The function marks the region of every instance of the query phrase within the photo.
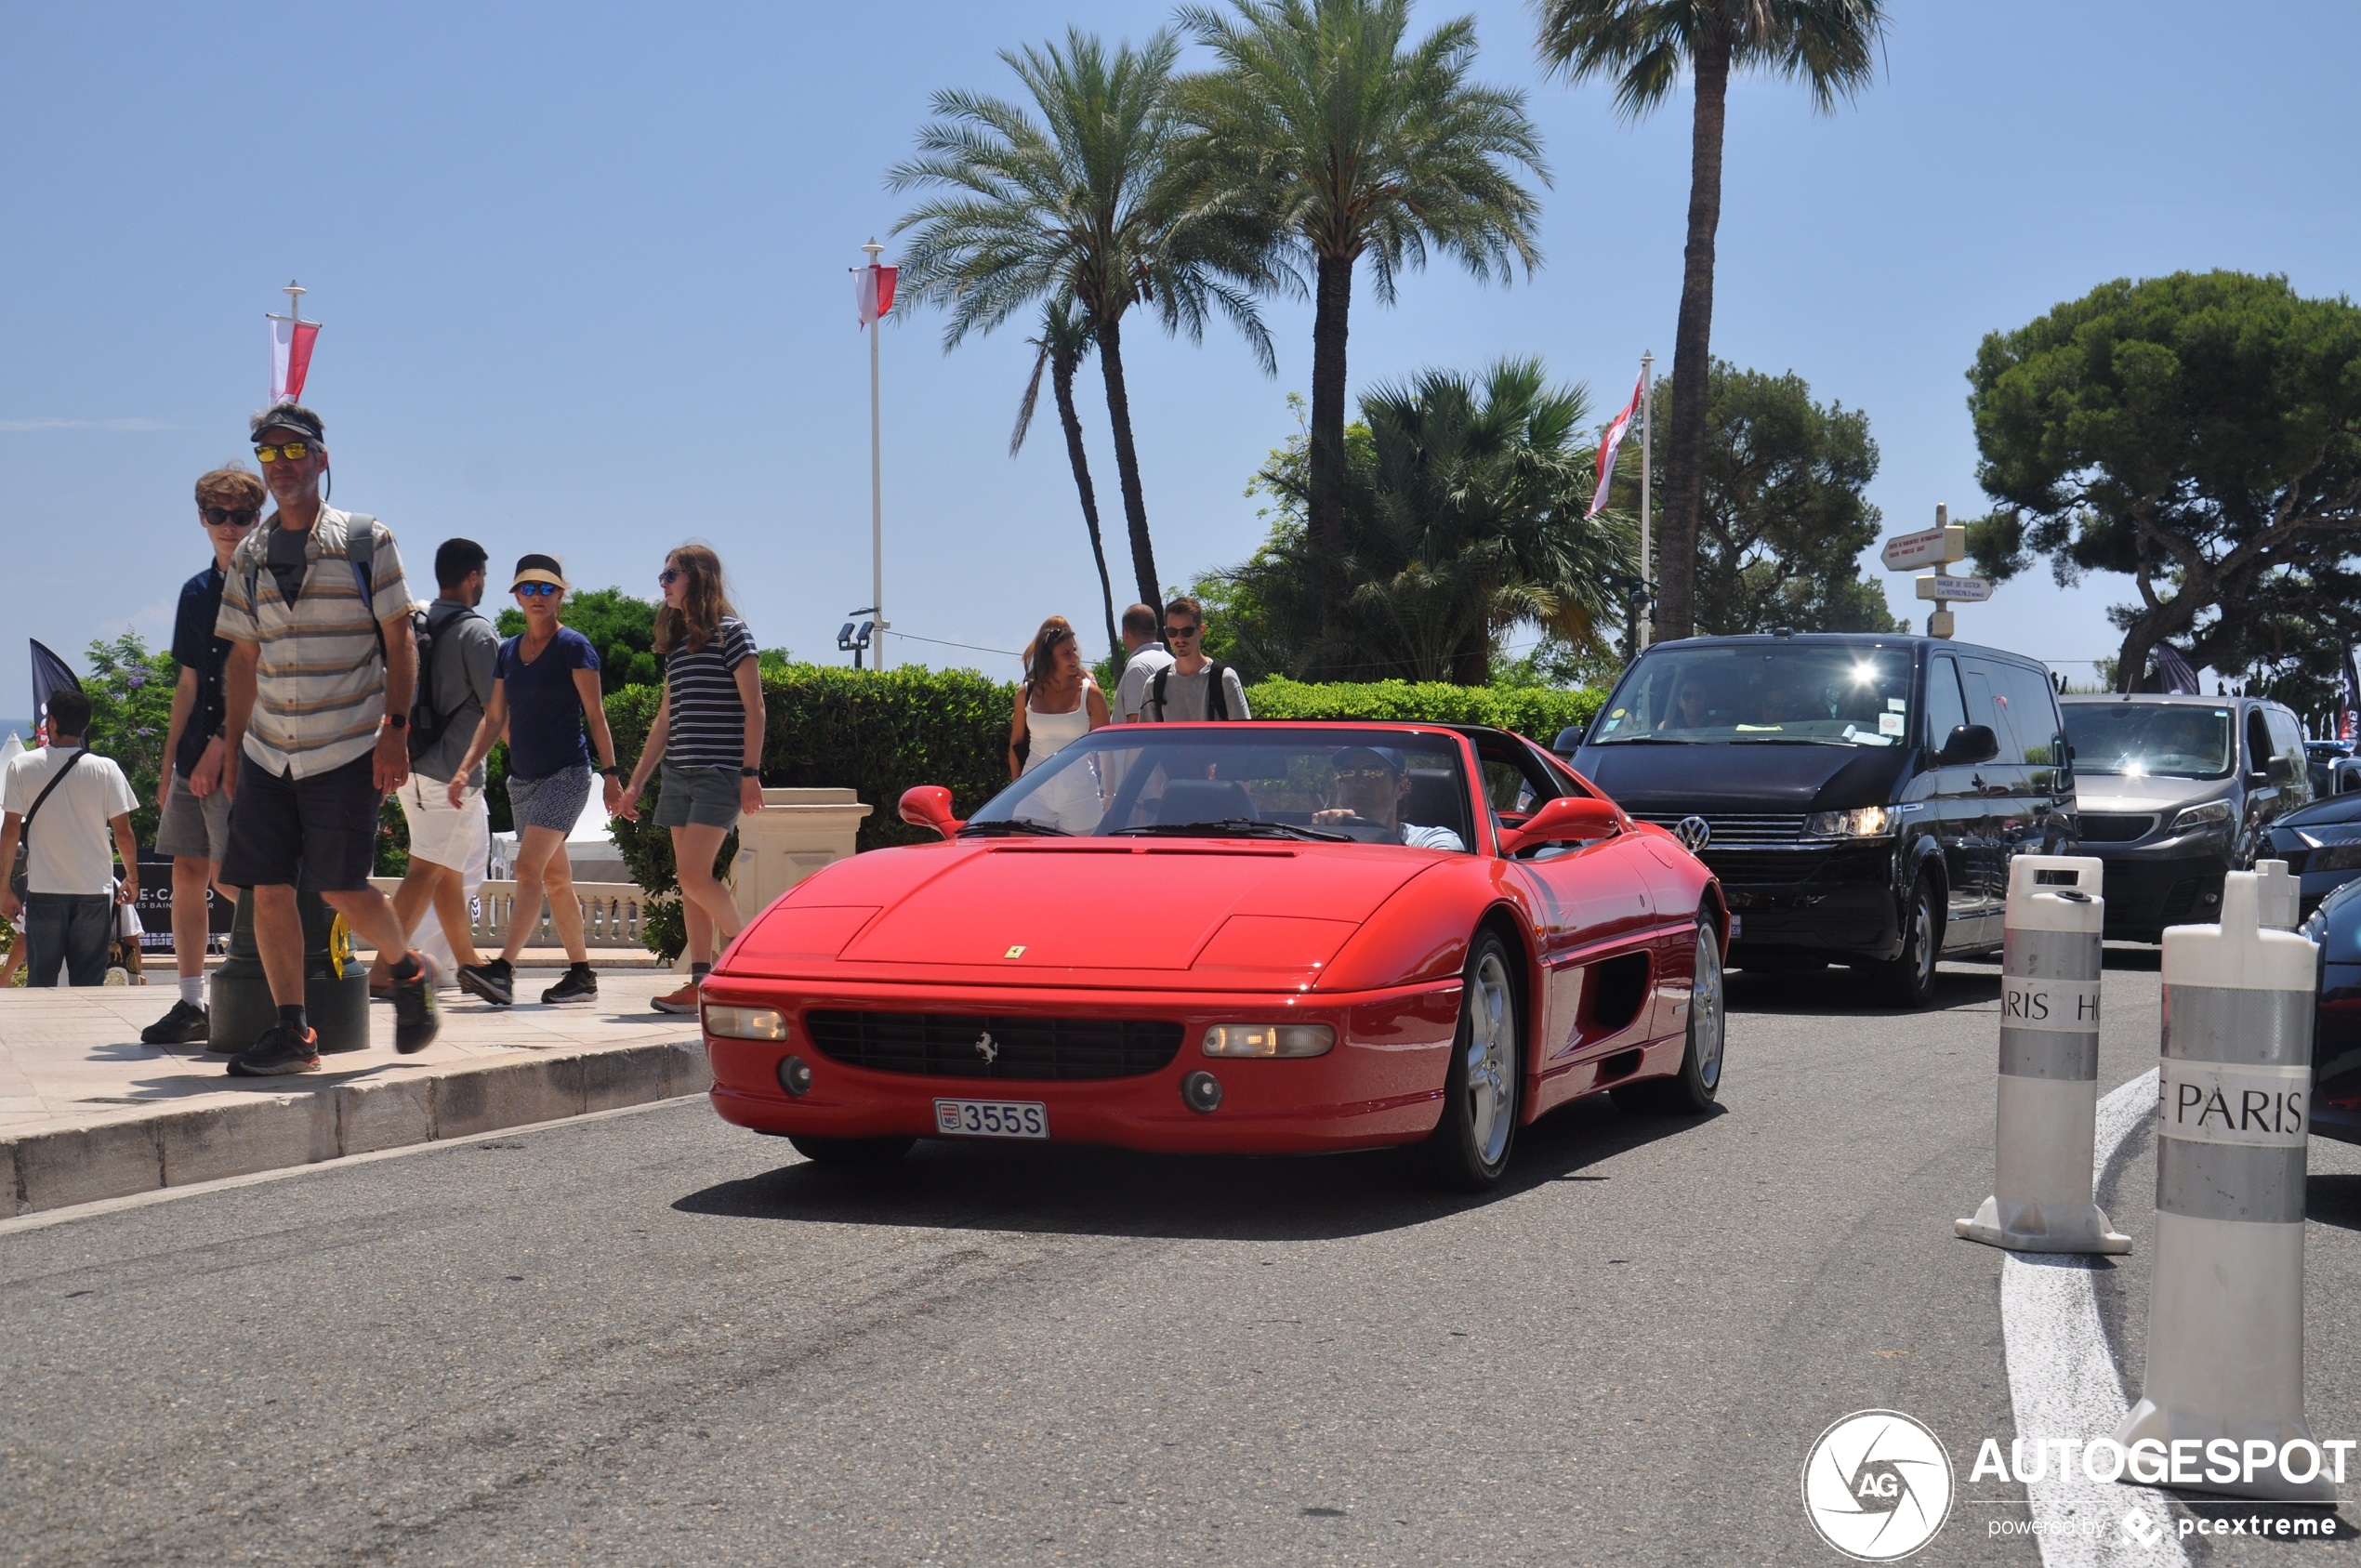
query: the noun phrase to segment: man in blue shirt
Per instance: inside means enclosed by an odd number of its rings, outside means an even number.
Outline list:
[[[214,634],[230,555],[257,522],[267,493],[259,476],[239,465],[206,472],[194,484],[198,518],[211,546],[213,560],[181,589],[171,651],[178,667],[158,795],[161,816],[154,848],[174,861],[171,920],[180,995],[166,1015],[141,1033],[143,1042],[161,1046],[207,1040],[210,1021],[204,996],[204,970],[209,927],[206,889],[213,886],[233,903],[236,889],[218,886],[219,864],[227,845],[231,798],[220,784],[225,765],[223,671],[231,643]]]

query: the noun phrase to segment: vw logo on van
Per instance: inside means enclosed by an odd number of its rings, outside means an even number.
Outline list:
[[[1704,817],[1693,814],[1682,818],[1674,830],[1675,835],[1686,850],[1693,853],[1699,852],[1709,844],[1711,837],[1711,824]]]

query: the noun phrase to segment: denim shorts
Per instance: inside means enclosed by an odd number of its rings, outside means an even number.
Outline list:
[[[655,824],[668,828],[693,825],[726,827],[734,825],[740,813],[741,774],[736,767],[679,766],[666,759],[660,765],[660,793],[653,812]]]

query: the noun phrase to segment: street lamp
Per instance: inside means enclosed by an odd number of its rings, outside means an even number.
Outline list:
[[[858,621],[849,620],[842,626],[837,639],[839,650],[852,652],[853,667],[857,670],[863,668],[863,652],[871,647],[877,625],[874,619]],[[847,613],[852,616],[874,615],[876,607],[872,606]]]

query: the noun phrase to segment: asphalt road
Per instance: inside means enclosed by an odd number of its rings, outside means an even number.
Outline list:
[[[1509,1190],[1483,1203],[1436,1198],[1397,1154],[1208,1162],[1087,1150],[928,1145],[885,1174],[828,1173],[686,1102],[0,1233],[0,1561],[28,1563],[1829,1563],[1798,1498],[1805,1450],[1833,1419],[1866,1406],[1907,1411],[1947,1443],[1965,1500],[1917,1562],[2036,1562],[2031,1543],[1989,1536],[1993,1520],[2026,1517],[2020,1488],[1967,1481],[1977,1443],[2013,1435],[1994,1252],[1950,1232],[1988,1190],[1997,971],[1952,968],[1933,1013],[1897,1017],[1863,1003],[1843,975],[1734,978],[1724,1110],[1702,1122],[1637,1116],[1589,1100],[1526,1130]],[[2361,1151],[2315,1141],[2309,1290],[2311,1420],[2322,1436],[2360,1436]],[[2154,1166],[2144,1134],[2112,1171],[2102,1200],[2140,1247],[2099,1284],[2103,1311],[2137,1389]],[[2152,951],[2111,955],[2103,1089],[2154,1065],[2157,988]],[[2350,1542],[2297,1547],[2190,1542],[2193,1561],[2341,1557]]]

